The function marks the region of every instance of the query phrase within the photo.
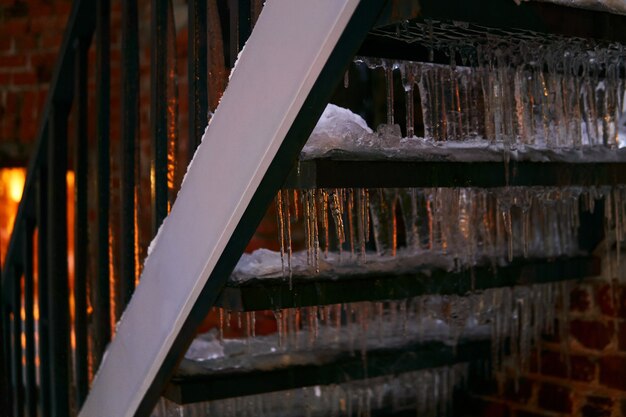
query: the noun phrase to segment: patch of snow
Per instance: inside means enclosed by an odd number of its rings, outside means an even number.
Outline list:
[[[332,104],[328,104],[316,125],[311,135],[304,148],[303,152],[316,150],[323,148],[327,150],[342,146],[343,143],[347,143],[355,141],[367,134],[373,133],[363,118],[347,109]]]
[[[224,345],[218,338],[213,330],[212,332],[206,333],[195,338],[189,348],[185,355],[185,358],[198,361],[212,360],[224,357]]]

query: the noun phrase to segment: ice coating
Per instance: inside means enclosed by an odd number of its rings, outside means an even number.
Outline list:
[[[402,300],[379,302],[366,302],[284,309],[276,311],[277,333],[257,337],[249,333],[244,337],[223,339],[217,329],[197,337],[179,370],[179,376],[190,377],[209,374],[226,375],[232,372],[277,371],[293,366],[334,364],[349,352],[358,352],[364,361],[376,352],[391,349],[405,350],[409,355],[418,352],[423,343],[437,342],[452,348],[451,352],[461,349],[462,344],[491,341],[491,352],[487,351],[482,360],[491,364],[493,371],[512,367],[520,372],[528,369],[530,357],[542,335],[554,331],[553,321],[558,317],[560,330],[567,325],[567,303],[558,309],[558,301],[569,297],[569,283],[547,283],[527,286],[496,288],[465,296],[447,295],[427,295]],[[321,386],[314,392],[319,401],[329,401],[328,388],[332,386]],[[402,382],[414,392],[421,387],[419,379],[411,378]],[[247,317],[235,326],[241,329],[247,326]],[[439,405],[447,408],[451,404],[448,397],[444,395],[447,400]],[[371,382],[366,379],[352,382],[356,384]],[[385,376],[391,381],[403,376]],[[419,401],[410,405],[419,410]],[[421,372],[437,372],[437,368],[431,370]],[[377,403],[372,409],[381,408]],[[212,402],[206,406],[217,405]]]
[[[416,130],[414,121],[417,110],[414,105],[421,107],[423,133],[419,134],[426,141],[440,143],[453,141],[484,140],[504,146],[506,152],[520,147],[531,146],[536,148],[561,149],[604,146],[615,149],[619,144],[618,135],[620,118],[623,114],[625,84],[619,75],[623,70],[623,45],[542,36],[537,34],[525,33],[514,36],[505,36],[459,28],[464,26],[429,21],[424,24],[412,24],[405,34],[399,27],[397,36],[412,37],[411,41],[429,45],[432,50],[449,57],[450,64],[390,60],[377,58],[357,57],[355,62],[384,78],[388,107],[394,105],[393,79],[398,76],[402,79],[408,116],[404,122],[391,118],[393,111],[388,110],[388,127],[398,123],[405,125],[406,136],[411,137]],[[387,32],[381,32],[382,36],[393,36]]]
[[[300,191],[289,205],[276,205],[280,222],[279,232],[280,253],[260,249],[253,253],[243,255],[231,278],[236,281],[280,275],[287,276],[286,264],[290,275],[318,274],[336,276],[355,273],[405,271],[421,267],[449,270],[489,263],[496,265],[521,257],[549,257],[579,254],[578,231],[580,223],[580,203],[584,201],[583,211],[592,211],[594,199],[611,192],[620,197],[625,191],[621,188],[545,187],[505,187],[488,189],[472,188],[397,188],[375,189],[309,189]],[[292,230],[304,230],[304,251],[295,253],[288,241],[280,237],[293,235]],[[619,199],[620,204],[614,209],[623,219],[624,199]],[[295,212],[303,213],[298,221]],[[280,195],[290,194],[286,189]]]
[[[419,415],[448,415],[455,390],[464,388],[469,374],[468,366],[465,362],[451,366],[419,371],[402,373],[398,375],[370,378],[364,381],[353,381],[325,386],[316,386],[202,403],[189,404],[181,406],[162,398],[151,417],[163,417],[220,416],[224,417],[251,416],[283,417],[298,416],[321,417],[342,415],[347,417],[358,416],[371,416],[376,409],[392,409],[398,412],[415,410]]]
[[[586,9],[606,11],[619,14],[626,14],[626,1],[622,0],[521,0],[522,1],[539,1],[558,4],[565,6]],[[520,0],[515,0],[516,4],[520,4]]]

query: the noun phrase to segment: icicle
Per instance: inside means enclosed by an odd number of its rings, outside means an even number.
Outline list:
[[[405,299],[400,301],[400,311],[402,323],[402,334],[405,339],[407,338],[407,326],[408,322],[407,311],[407,300]]]
[[[310,212],[312,215],[313,243],[313,262],[315,273],[319,273],[319,262],[320,246],[319,237],[317,208],[315,195],[315,191],[310,192],[310,205],[311,203]]]
[[[302,321],[302,315],[300,307],[296,307],[295,310],[292,315],[293,319],[292,327],[294,336],[293,339],[294,348],[295,350],[299,349],[299,336],[301,328],[300,325]]]
[[[334,306],[334,317],[335,321],[334,325],[335,327],[335,336],[336,340],[338,340],[341,329],[342,317],[342,306],[341,304],[337,304],[335,305]]]
[[[406,111],[406,137],[411,139],[414,135],[414,102],[413,91],[415,80],[414,72],[414,68],[412,64],[407,64],[401,68],[404,68],[403,80],[403,86],[405,91]]]
[[[219,341],[222,342],[223,342],[224,338],[224,309],[220,308],[218,309],[219,317]]]
[[[299,218],[299,209],[298,202],[300,201],[298,197],[298,190],[293,190],[293,197],[294,205],[293,203],[294,215],[294,222],[298,222]]]
[[[381,302],[375,302],[375,307],[377,319],[378,336],[379,342],[382,342],[383,338],[383,332],[384,310],[384,304]]]
[[[293,273],[292,268],[292,246],[291,223],[290,198],[288,190],[283,192],[284,203],[286,218],[286,230],[287,234],[286,236],[287,258],[289,278],[289,289],[292,290],[293,289],[292,280]],[[294,205],[298,205],[295,202],[294,200]]]
[[[355,202],[354,197],[356,190],[351,188],[352,189],[348,189],[347,196],[347,201],[348,223],[350,239],[350,249],[352,257],[356,256],[355,255],[355,231],[354,222]],[[358,212],[357,217],[358,219]]]
[[[304,220],[305,236],[305,246],[307,253],[307,265],[312,265],[312,258],[311,254],[312,250],[312,240],[311,221],[311,217],[309,211],[309,191],[305,190],[302,194],[301,198],[303,208],[302,208]]]
[[[615,260],[618,269],[620,266],[620,257],[622,237],[622,221],[620,217],[621,212],[620,207],[622,203],[620,191],[618,188],[613,188],[613,203],[615,207]]]
[[[251,312],[246,312],[246,321],[245,319],[246,325],[246,343],[249,347],[250,343],[250,339],[251,339],[253,335],[252,328],[252,321]]]
[[[283,191],[279,190],[277,195],[275,199],[277,218],[279,236],[280,250],[281,260],[282,276],[285,277],[285,264],[284,260],[285,250],[285,227],[283,206],[283,202],[282,195]]]
[[[320,216],[322,220],[322,229],[324,237],[324,254],[327,258],[329,247],[329,217],[328,219],[329,203],[328,192],[322,189],[317,191],[318,201],[318,208],[320,211]]]
[[[511,262],[513,258],[513,241],[514,243],[513,233],[511,213],[511,206],[512,204],[510,191],[508,189],[498,195],[498,204],[502,217],[503,223],[507,237],[508,257],[508,261]]]
[[[336,234],[336,238],[340,255],[341,255],[343,243],[345,242],[345,236],[343,220],[343,212],[340,197],[340,192],[337,188],[331,192],[330,207],[335,228]]]
[[[387,63],[385,67],[386,84],[387,96],[387,125],[394,125],[394,94],[393,71],[393,66],[391,63]]]
[[[252,330],[252,337],[256,337],[256,312],[252,311],[250,314]]]
[[[276,310],[274,311],[274,315],[277,325],[278,332],[279,338],[279,347],[284,347],[285,331],[284,327],[283,326],[283,310]]]
[[[434,61],[434,36],[433,32],[434,30],[433,23],[430,19],[426,22],[427,24],[428,31],[429,45],[428,43],[429,49],[429,55],[428,59],[430,62]]]
[[[368,214],[369,208],[367,202],[367,189],[358,189],[357,208],[357,219],[358,241],[360,249],[360,254],[362,262],[365,262],[366,248],[366,240],[368,239],[369,231],[368,219],[369,213]]]

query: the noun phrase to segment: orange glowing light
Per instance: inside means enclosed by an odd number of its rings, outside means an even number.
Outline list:
[[[22,194],[24,186],[26,171],[24,168],[4,168],[0,170],[0,262],[4,263],[4,259],[12,231],[19,204]]]

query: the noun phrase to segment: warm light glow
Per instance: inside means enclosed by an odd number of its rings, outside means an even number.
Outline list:
[[[21,199],[22,194],[25,180],[25,174],[23,169],[19,168],[15,169],[10,169],[2,170],[6,177],[6,181],[8,184],[8,195],[10,199],[14,202],[18,203]],[[5,180],[3,178],[3,183]]]
[[[4,259],[9,242],[18,208],[21,198],[24,186],[26,170],[22,168],[4,168],[0,170],[0,262],[4,263]]]

